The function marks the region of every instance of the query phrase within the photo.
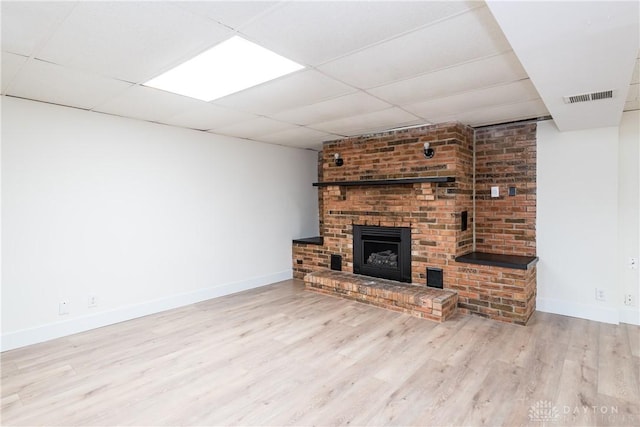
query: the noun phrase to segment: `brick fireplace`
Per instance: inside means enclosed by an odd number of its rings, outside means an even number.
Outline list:
[[[363,229],[405,229],[410,236],[409,281],[415,285],[427,286],[427,270],[440,272],[444,289],[458,292],[458,310],[513,323],[525,324],[535,307],[535,123],[507,125],[476,130],[458,123],[448,123],[325,142],[319,157],[319,196],[321,236],[294,241],[293,258],[294,277],[303,279],[307,273],[337,268],[336,259],[342,271],[371,275],[353,262],[361,248],[354,248],[354,232],[358,237]],[[490,198],[490,186],[501,186],[501,197]],[[425,158],[423,146],[426,141],[435,152],[432,158]],[[385,262],[386,248],[382,243],[375,254]],[[337,153],[343,162],[335,162]],[[474,243],[474,224],[477,238]],[[474,201],[474,175],[476,188]]]

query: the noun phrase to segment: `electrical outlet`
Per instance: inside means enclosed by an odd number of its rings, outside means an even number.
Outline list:
[[[96,307],[98,304],[98,299],[96,295],[90,295],[88,298],[88,307],[91,308]]]
[[[624,300],[624,304],[628,306],[629,306],[633,305],[633,301],[632,296],[631,294],[626,294]]]
[[[637,270],[638,268],[638,259],[635,257],[630,257],[628,262],[629,268],[633,270]]]
[[[596,294],[595,296],[596,300],[601,301],[606,301],[606,294],[604,289],[600,288],[596,288]]]
[[[69,314],[69,302],[68,300],[64,300],[59,302],[59,315],[65,315]]]

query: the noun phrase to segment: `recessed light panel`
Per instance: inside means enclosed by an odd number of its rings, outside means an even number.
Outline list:
[[[143,85],[206,101],[211,101],[265,82],[304,68],[303,66],[238,36],[234,36],[184,63],[145,83]]]

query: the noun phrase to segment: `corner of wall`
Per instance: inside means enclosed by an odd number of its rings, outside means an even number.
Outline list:
[[[620,321],[629,324],[640,325],[640,271],[636,266],[635,270],[630,267],[630,258],[640,259],[640,251],[640,147],[638,143],[640,139],[640,110],[624,112],[619,129],[618,178],[618,256],[617,262],[620,291]],[[629,296],[631,300],[631,304],[627,306],[625,302]]]
[[[537,224],[539,261],[537,308],[542,311],[610,323],[634,323],[638,321],[637,306],[626,308],[623,303],[623,293],[638,292],[638,274],[625,278],[629,272],[624,262],[625,253],[638,253],[638,183],[637,171],[640,158],[637,152],[628,159],[622,134],[636,149],[639,136],[636,114],[635,122],[626,131],[624,118],[621,126],[561,132],[552,121],[541,122],[538,127],[538,219]],[[604,300],[598,300],[596,290],[604,291]],[[628,172],[635,169],[634,179],[628,179]]]

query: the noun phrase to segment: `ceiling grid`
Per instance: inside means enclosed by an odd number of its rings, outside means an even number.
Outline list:
[[[399,127],[453,121],[479,126],[551,115],[561,130],[615,125],[624,110],[640,109],[638,73],[638,2],[328,1],[317,1],[57,2],[4,1],[0,3],[2,14],[2,94],[268,143],[319,150],[323,141]],[[302,70],[207,103],[145,86],[144,82],[237,34],[305,66]],[[612,90],[613,98],[567,105],[563,96]]]

